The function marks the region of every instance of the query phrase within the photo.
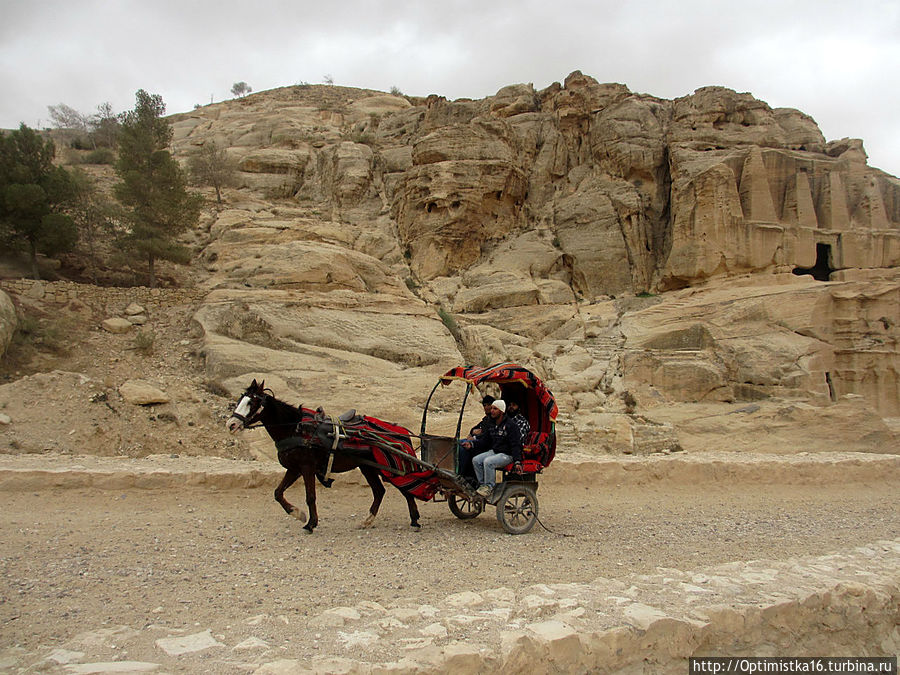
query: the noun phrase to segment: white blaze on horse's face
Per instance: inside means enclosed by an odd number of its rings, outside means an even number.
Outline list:
[[[240,431],[243,426],[243,422],[235,415],[239,415],[246,419],[250,412],[251,404],[251,398],[248,396],[243,396],[234,410],[232,415],[226,423],[226,428],[230,433],[234,434]]]

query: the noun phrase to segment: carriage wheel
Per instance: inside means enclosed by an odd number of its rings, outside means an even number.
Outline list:
[[[506,490],[497,505],[496,515],[497,519],[510,534],[524,534],[530,531],[537,520],[538,514],[538,500],[534,488],[523,485],[513,485]]]
[[[457,518],[464,520],[475,518],[483,511],[483,502],[480,500],[470,500],[464,497],[451,494],[448,497],[448,504],[451,511]]]

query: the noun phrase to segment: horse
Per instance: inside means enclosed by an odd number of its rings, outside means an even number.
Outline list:
[[[262,425],[276,444],[279,462],[285,469],[285,475],[273,494],[286,513],[305,523],[302,528],[311,534],[318,523],[315,482],[317,478],[328,488],[331,484],[327,474],[347,472],[359,468],[372,490],[373,500],[367,517],[358,527],[367,529],[373,525],[386,490],[382,482],[381,471],[382,466],[375,458],[372,447],[356,445],[352,452],[335,452],[331,438],[323,438],[322,428],[329,425],[328,418],[311,410],[295,407],[276,398],[272,391],[255,379],[240,397],[226,424],[226,429],[233,434],[252,426]],[[284,497],[284,493],[301,475],[304,481],[308,514],[292,504]],[[407,501],[411,528],[420,529],[419,512],[413,496],[410,492],[398,486]],[[339,428],[331,422],[330,428],[334,434],[339,434]],[[411,433],[405,430],[407,439]]]

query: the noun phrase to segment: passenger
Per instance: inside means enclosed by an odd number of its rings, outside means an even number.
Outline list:
[[[483,418],[470,431],[468,436],[460,444],[458,456],[459,474],[474,484],[476,480],[474,468],[472,462],[474,453],[472,451],[472,443],[478,436],[482,434],[484,429],[494,424],[493,420],[490,415],[491,406],[495,400],[493,396],[487,395],[482,398],[482,403],[485,414]]]
[[[487,499],[495,488],[496,470],[512,462],[516,471],[521,471],[520,464],[522,457],[522,441],[518,427],[506,414],[506,403],[502,400],[495,400],[491,407],[492,426],[488,426],[474,441],[468,442],[478,451],[482,451],[473,458],[472,462],[479,485],[477,493]]]
[[[513,423],[515,423],[519,429],[521,438],[523,445],[528,441],[531,431],[530,424],[521,411],[519,405],[516,401],[508,401],[508,416]]]
[[[486,394],[481,401],[485,414],[481,421],[472,428],[469,433],[468,439],[473,441],[475,436],[480,435],[486,427],[493,424],[493,421],[490,414],[490,409],[496,398]]]

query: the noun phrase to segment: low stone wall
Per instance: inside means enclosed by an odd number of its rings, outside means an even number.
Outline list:
[[[47,304],[62,306],[73,301],[77,301],[99,310],[115,312],[120,311],[130,304],[135,303],[142,305],[150,311],[162,309],[175,304],[189,304],[205,297],[206,292],[193,289],[184,289],[137,287],[101,287],[87,284],[59,281],[52,282],[23,279],[0,279],[0,288],[11,295],[35,299]]]
[[[632,458],[580,459],[576,457],[558,457],[540,478],[540,483],[597,488],[620,485],[641,486],[663,481],[674,485],[699,485],[705,483],[718,486],[757,484],[812,485],[895,481],[900,479],[900,455],[876,455],[864,453],[832,453],[813,455],[748,455],[744,453],[705,454]],[[244,489],[270,485],[280,480],[284,472],[273,457],[270,461],[238,461],[214,457],[174,457],[155,455],[137,459],[131,458],[44,453],[40,454],[0,454],[0,490],[29,491],[40,489],[179,489],[190,486],[211,489]],[[341,474],[341,484],[369,488],[360,472]]]
[[[458,675],[485,673],[644,673],[684,675],[690,656],[894,656],[900,649],[900,539],[820,557],[775,561],[760,560],[722,565],[701,571],[688,572],[672,569],[620,580],[599,579],[589,584],[536,585],[516,591],[504,587],[481,593],[464,592],[437,599],[434,605],[384,607],[371,601],[327,610],[307,621],[309,631],[337,632],[348,650],[366,647],[374,659],[326,656],[309,662],[285,660],[265,664],[254,672],[258,675],[297,673],[420,673]]]

